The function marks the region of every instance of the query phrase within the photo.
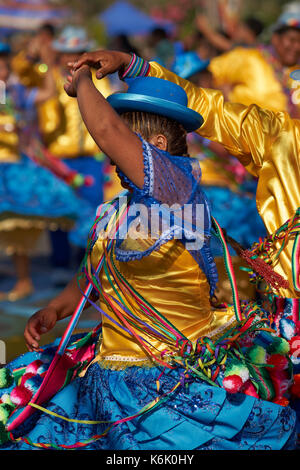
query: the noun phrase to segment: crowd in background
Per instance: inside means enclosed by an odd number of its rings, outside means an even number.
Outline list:
[[[81,26],[66,25],[59,29],[49,23],[30,33],[19,31],[0,42],[0,78],[6,85],[6,105],[1,105],[0,158],[0,240],[2,252],[12,256],[16,275],[16,283],[10,291],[0,293],[1,300],[16,301],[31,295],[35,291],[30,272],[30,256],[34,256],[37,240],[45,231],[49,234],[50,256],[53,284],[63,285],[68,279],[71,258],[78,266],[83,255],[87,237],[97,206],[104,200],[110,199],[122,189],[113,170],[84,127],[75,101],[64,92],[64,83],[69,70],[68,63],[74,62],[83,52],[103,47],[90,40],[89,33]],[[109,38],[106,48],[134,53],[146,59],[155,61],[201,87],[221,89],[227,100],[248,105],[254,103],[271,110],[288,111],[292,117],[298,117],[299,109],[290,73],[299,66],[300,50],[300,6],[295,5],[292,11],[285,11],[274,25],[268,29],[268,41],[261,41],[266,29],[258,17],[252,16],[239,21],[224,18],[225,29],[217,30],[211,26],[208,18],[200,10],[196,16],[193,32],[180,39],[178,34],[163,27],[156,27],[147,35],[140,36],[121,34]],[[246,204],[249,208],[243,220],[223,217],[223,224],[240,243],[247,247],[265,233],[255,205],[256,182],[222,146],[195,136],[190,136],[190,152],[202,161],[203,181],[216,214],[229,213],[226,209],[236,203],[235,214]],[[94,82],[105,97],[127,86],[114,76]]]
[[[0,248],[3,256],[10,256],[15,278],[11,288],[0,290],[0,320],[7,319],[13,310],[24,302],[19,312],[28,318],[23,335],[29,352],[17,357],[0,371],[0,447],[7,449],[51,448],[55,449],[228,450],[296,449],[299,442],[300,361],[299,356],[300,320],[299,284],[300,262],[299,206],[300,4],[296,2],[285,8],[274,24],[265,25],[258,14],[242,18],[223,15],[221,29],[213,24],[209,15],[199,8],[190,31],[183,35],[169,22],[158,23],[141,36],[138,31],[109,34],[107,44],[96,43],[84,22],[67,20],[59,28],[48,22],[31,32],[18,31],[0,40],[0,81],[4,94],[0,110]],[[47,263],[45,288],[56,287],[36,302],[32,298],[43,289],[32,274],[31,263],[42,236],[49,249],[41,262]],[[46,336],[68,317],[72,317],[60,340],[46,342]],[[77,327],[84,309],[92,310],[93,325]],[[200,223],[201,248],[187,248],[197,232],[191,230]],[[159,226],[154,229],[152,209],[159,211]],[[146,217],[133,215],[137,205],[146,209]],[[188,224],[179,215],[192,207]],[[115,198],[125,187],[128,198]]]

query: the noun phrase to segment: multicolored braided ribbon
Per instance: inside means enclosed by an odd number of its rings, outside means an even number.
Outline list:
[[[95,223],[89,245],[82,267],[91,288],[96,291],[106,306],[108,311],[113,313],[115,318],[93,303],[100,313],[110,319],[122,330],[130,333],[154,362],[166,368],[179,368],[179,379],[177,384],[164,394],[157,397],[135,414],[114,422],[73,420],[57,414],[35,403],[29,403],[29,405],[43,412],[54,416],[59,419],[88,425],[93,424],[109,424],[101,435],[96,435],[83,442],[78,442],[72,445],[62,445],[34,443],[24,436],[18,439],[36,447],[62,449],[74,449],[86,446],[106,435],[111,429],[120,424],[137,418],[163,404],[178,388],[200,379],[213,386],[221,387],[225,377],[235,375],[238,367],[247,371],[247,386],[252,386],[251,393],[255,396],[269,400],[276,399],[271,375],[267,372],[275,366],[261,359],[263,349],[270,354],[285,355],[288,350],[285,340],[275,336],[268,317],[268,313],[263,310],[255,303],[241,304],[238,296],[237,285],[229,251],[225,237],[218,223],[213,218],[213,228],[223,247],[225,265],[232,289],[234,310],[237,324],[216,340],[203,336],[193,343],[134,289],[117,268],[114,256],[114,240],[103,240],[103,254],[101,270],[93,268],[91,261],[91,251],[98,236]],[[105,276],[112,287],[115,297],[106,293],[102,286],[101,275]],[[152,345],[154,339],[167,345],[163,352],[156,350]],[[71,328],[69,328],[62,341],[64,345],[69,339]],[[295,224],[288,224],[290,231],[295,229]],[[159,389],[159,381],[163,372],[157,380],[157,388]],[[265,351],[262,357],[267,357]],[[85,293],[85,299],[89,296]]]
[[[252,259],[259,258],[265,261],[269,265],[275,265],[281,253],[289,241],[294,237],[294,240],[292,254],[292,276],[294,289],[298,292],[300,292],[300,209],[299,207],[292,218],[291,218],[280,227],[271,235],[266,237],[258,243],[253,244],[252,248],[249,252]],[[246,268],[249,273],[250,278],[250,282],[253,282],[257,284],[262,280],[261,276],[251,270]],[[275,243],[279,241],[281,245],[279,249],[276,248]]]

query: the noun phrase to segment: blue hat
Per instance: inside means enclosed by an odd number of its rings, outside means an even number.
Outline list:
[[[183,53],[177,56],[175,60],[172,68],[173,72],[183,78],[187,79],[196,73],[200,72],[206,69],[211,61],[201,59],[195,51],[191,51],[189,52]]]
[[[88,40],[86,31],[82,28],[73,26],[66,26],[63,30],[57,40],[53,41],[53,47],[56,51],[64,53],[77,53],[84,52],[90,50],[94,46],[93,42]]]
[[[272,28],[273,32],[277,32],[284,28],[292,28],[299,29],[300,31],[300,12],[284,12],[279,18],[276,23]]]
[[[297,69],[290,73],[290,77],[294,80],[296,81],[300,81],[300,69]]]
[[[107,99],[111,106],[119,113],[130,111],[142,111],[156,114],[170,118],[180,123],[189,132],[196,131],[203,123],[203,117],[198,113],[187,107],[188,99],[185,91],[180,86],[169,81],[153,77],[142,77],[128,80],[129,86],[127,93],[117,93],[110,95]]]
[[[9,44],[8,44],[4,42],[0,41],[0,54],[9,54],[11,52],[11,48],[10,48]]]

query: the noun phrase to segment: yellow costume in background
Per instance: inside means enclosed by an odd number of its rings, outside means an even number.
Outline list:
[[[16,162],[20,159],[19,152],[19,138],[17,133],[16,120],[14,116],[4,112],[0,112],[0,162]]]
[[[16,254],[22,254],[30,252],[34,247],[42,232],[45,227],[45,223],[41,220],[23,216],[22,217],[15,214],[8,216],[8,214],[1,214],[0,221],[0,247],[7,255]],[[17,126],[16,116],[9,112],[2,104],[0,115],[0,172],[1,170],[1,163],[16,163],[20,162],[20,141]]]
[[[41,133],[45,144],[50,152],[58,158],[75,158],[79,156],[90,156],[99,153],[99,149],[92,138],[89,134],[82,120],[78,107],[77,101],[67,95],[64,89],[65,78],[60,72],[58,68],[54,68],[53,71],[55,81],[57,88],[57,95],[43,104],[39,108],[39,124]],[[94,79],[94,83],[105,98],[111,93],[110,84],[108,79],[105,78],[101,81]]]
[[[177,76],[156,63],[152,62],[149,75],[166,79],[176,83],[183,87],[188,97],[188,106],[202,115],[204,119],[204,124],[197,132],[206,138],[223,144],[230,153],[236,156],[249,172],[258,178],[258,183],[256,199],[258,211],[270,235],[293,215],[300,205],[300,193],[299,189],[300,175],[300,121],[293,119],[285,112],[275,112],[252,105],[248,107],[240,104],[226,103],[221,92],[207,89],[200,89],[191,83]],[[292,287],[291,257],[293,241],[290,241],[280,254],[279,259],[274,266],[274,270],[288,280],[290,285],[290,289],[279,289],[282,297],[296,298],[300,296]]]
[[[254,49],[241,47],[237,47],[230,51],[214,58],[210,62],[209,69],[213,75],[216,88],[230,87],[227,98],[230,102],[243,104],[248,106],[253,104],[276,111],[290,111],[294,107],[294,113],[297,107],[290,103],[291,95],[296,91],[292,87],[293,80],[290,77],[290,73],[299,67],[296,65],[293,67],[281,67],[275,62],[267,48],[260,48]],[[281,70],[281,77],[279,78],[276,72],[276,68]]]
[[[62,159],[72,159],[82,156],[93,156],[99,154],[99,149],[92,138],[89,134],[82,120],[78,107],[77,101],[67,95],[64,89],[65,78],[60,71],[59,67],[54,67],[52,71],[56,87],[56,95],[38,107],[39,128],[44,144],[53,156]],[[43,64],[32,64],[26,57],[25,53],[22,52],[13,58],[13,68],[20,78],[23,84],[27,86],[39,86],[44,72]],[[104,186],[104,200],[111,200],[121,189],[113,167],[111,167],[109,173],[109,183]],[[97,80],[94,73],[94,83],[98,90],[106,97],[112,93],[109,79],[105,78],[101,80]]]
[[[12,58],[11,63],[12,68],[14,72],[19,78],[20,82],[27,87],[39,87],[43,80],[43,76],[45,72],[48,68],[45,64],[33,64],[26,56],[26,51],[21,51]]]
[[[55,177],[51,173],[32,162],[26,155],[27,148],[24,140],[22,123],[24,122],[34,134],[34,122],[31,114],[28,119],[26,112],[26,106],[30,109],[31,113],[35,113],[35,103],[36,89],[31,90],[14,80],[7,82],[6,104],[1,106],[0,119],[0,166],[1,188],[0,233],[0,247],[9,255],[14,254],[25,255],[35,251],[37,242],[43,230],[47,229],[54,230],[61,228],[69,231],[74,225],[75,195],[70,196],[71,190],[65,188],[63,183],[59,181],[54,185]],[[17,118],[22,115],[21,123]]]

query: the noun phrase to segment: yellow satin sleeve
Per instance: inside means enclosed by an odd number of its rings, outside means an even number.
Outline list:
[[[193,342],[200,336],[207,335],[215,338],[234,324],[235,320],[233,309],[212,310],[209,299],[209,286],[205,276],[190,254],[178,240],[172,240],[163,245],[158,251],[154,251],[151,255],[141,260],[126,262],[116,262],[117,267],[121,273],[132,286],[141,295],[181,332]],[[97,360],[108,360],[112,357],[135,358],[145,358],[147,354],[133,337],[120,329],[107,318],[103,318],[103,336]],[[145,338],[150,341],[152,351],[156,353],[165,349],[173,350],[175,346],[171,347],[150,337]],[[92,264],[96,265],[102,252],[102,241],[98,240],[95,245],[92,254]],[[104,273],[101,273],[101,280],[104,291],[108,294],[116,296]],[[101,308],[116,320],[115,315],[104,303],[100,301]],[[145,247],[149,246],[146,240],[138,240]]]
[[[231,85],[231,90],[227,98],[231,102],[241,103],[247,105],[256,104],[262,107],[278,111],[287,110],[287,98],[282,88],[282,86],[278,80],[272,67],[265,59],[262,54],[258,49],[253,49],[238,47],[230,51],[214,58],[210,63],[209,68],[213,75],[216,88],[222,87],[224,85]]]
[[[29,87],[38,87],[42,85],[43,79],[43,74],[40,69],[38,64],[34,64],[27,59],[25,51],[21,51],[13,57],[11,63],[13,71],[17,74],[20,81],[24,86]]]
[[[246,106],[241,104],[225,102],[222,93],[216,90],[200,89],[190,82],[181,78],[154,62],[151,62],[150,75],[169,80],[178,84],[184,88],[188,97],[188,106],[201,114],[205,122],[197,132],[207,138],[224,145],[230,153],[236,156],[249,172],[258,177],[258,182],[256,198],[258,211],[269,233],[272,233],[294,215],[295,211],[300,205],[300,193],[299,189],[300,175],[300,120],[292,119],[287,112],[276,112],[261,108],[256,105]],[[275,271],[279,273],[289,281],[289,289],[280,289],[280,295],[284,297],[298,298],[300,294],[294,290],[292,280],[291,259],[293,239],[285,247],[274,266]]]
[[[38,112],[39,116],[39,124],[43,139],[49,151],[55,156],[59,158],[75,158],[81,155],[94,155],[99,153],[99,149],[83,122],[81,115],[78,108],[77,100],[68,96],[64,89],[65,79],[57,68],[53,70],[57,91],[57,95],[39,106]],[[110,83],[108,79],[97,80],[94,74],[94,82],[98,90],[106,97],[111,93]]]
[[[19,154],[19,138],[16,127],[16,122],[15,117],[7,114],[0,113],[0,162],[15,162],[20,159]]]

